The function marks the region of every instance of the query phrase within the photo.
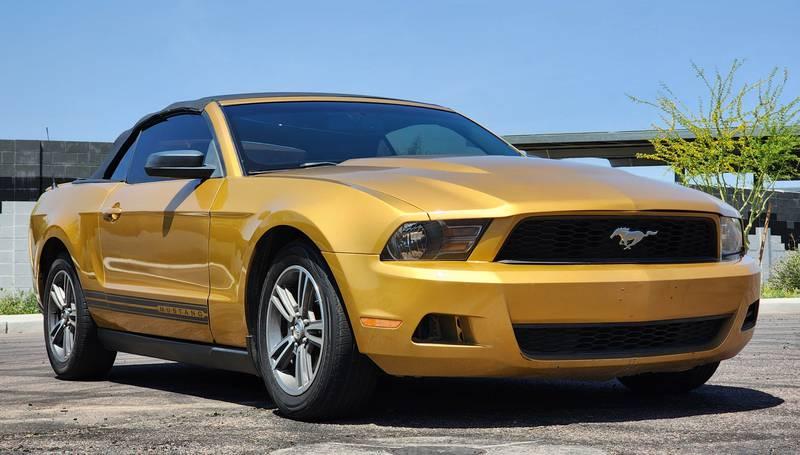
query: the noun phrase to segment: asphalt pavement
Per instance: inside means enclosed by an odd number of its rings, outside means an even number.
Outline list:
[[[55,379],[47,360],[40,332],[0,334],[0,452],[174,452],[178,453],[271,452],[432,454],[577,453],[800,453],[800,313],[787,311],[761,316],[753,342],[739,356],[723,364],[707,386],[682,397],[645,398],[629,393],[614,381],[600,382],[521,380],[384,379],[368,411],[360,417],[324,424],[299,423],[283,417],[274,409],[259,378],[121,354],[107,380],[74,383]]]

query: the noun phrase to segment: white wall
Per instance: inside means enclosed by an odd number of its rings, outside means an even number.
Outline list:
[[[788,252],[779,235],[772,235],[768,229],[767,241],[767,245],[764,250],[763,258],[761,266],[761,279],[762,283],[767,281],[770,276],[772,268],[786,256]],[[760,245],[763,233],[763,228],[756,228],[756,235],[748,235],[749,243],[749,250],[747,254],[752,257],[757,259],[759,255]]]
[[[32,275],[28,247],[28,236],[29,216],[35,204],[34,202],[23,202],[3,201],[1,206],[0,219],[0,289],[7,290],[25,290],[33,288]]]

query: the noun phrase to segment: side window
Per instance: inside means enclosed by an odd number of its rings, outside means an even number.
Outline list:
[[[126,178],[127,172],[135,152],[136,144],[135,140],[127,149],[124,153],[123,157],[117,164],[112,175],[111,176],[111,180],[118,181],[124,181]]]
[[[139,183],[165,180],[164,178],[152,177],[146,174],[144,167],[150,155],[157,152],[172,150],[193,150],[201,152],[206,155],[206,163],[216,165],[217,169],[212,177],[219,176],[221,172],[216,154],[216,148],[208,124],[202,115],[184,114],[171,117],[142,131],[136,142],[132,160],[127,175],[127,183]]]
[[[436,124],[417,124],[398,129],[386,134],[385,138],[398,155],[442,155],[453,154],[486,155],[484,151],[476,146],[470,141],[451,129]]]

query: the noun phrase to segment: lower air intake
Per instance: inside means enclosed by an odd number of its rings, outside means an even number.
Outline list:
[[[521,351],[528,357],[538,359],[580,359],[649,356],[682,353],[709,349],[718,343],[720,332],[724,329],[729,315],[700,318],[633,323],[554,324],[526,324],[514,325],[514,332]]]

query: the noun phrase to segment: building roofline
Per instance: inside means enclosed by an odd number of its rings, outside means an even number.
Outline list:
[[[513,144],[545,144],[549,145],[558,144],[585,144],[608,143],[642,143],[650,141],[658,136],[659,130],[649,130],[610,131],[606,132],[581,132],[549,133],[506,135],[503,137]],[[678,135],[689,140],[695,136],[687,130],[677,130]]]
[[[640,145],[658,137],[663,132],[653,129],[643,130],[613,131],[603,132],[578,132],[548,133],[505,135],[504,138],[513,144],[529,145],[534,146],[541,144],[551,146],[559,144],[566,145],[593,144],[621,144]],[[695,136],[688,129],[678,129],[674,131],[679,137],[692,140]],[[800,136],[800,126],[796,130]]]

